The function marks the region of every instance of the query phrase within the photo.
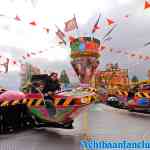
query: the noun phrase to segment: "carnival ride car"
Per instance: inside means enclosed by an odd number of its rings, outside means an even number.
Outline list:
[[[131,87],[128,91],[117,89],[109,91],[108,97],[106,101],[106,105],[107,104],[114,107],[121,108],[125,108],[129,110],[130,111],[148,112],[150,112],[150,81],[148,80],[143,80],[145,81],[141,81],[134,85],[133,87],[130,85],[132,88]]]
[[[149,112],[150,110],[150,81],[148,80],[143,81],[139,82],[136,86],[137,90],[133,95],[128,101],[128,109],[131,111],[136,111]]]
[[[54,98],[54,104],[50,101],[46,101],[43,96],[42,93],[25,93],[13,91],[6,91],[0,95],[0,133],[7,133],[26,128],[45,127],[49,127],[64,128],[69,129],[73,128],[72,124],[74,119],[75,118],[83,111],[87,110],[87,109],[95,100],[95,93],[87,91],[79,90],[78,89],[68,92],[68,91],[60,93],[57,93]]]
[[[82,88],[81,85],[79,88],[68,91],[64,91],[56,94],[53,98],[53,102],[45,100],[40,88],[36,82],[40,76],[44,83],[46,80],[42,78],[47,78],[47,75],[39,75],[38,77],[33,78],[32,84],[32,88],[29,89],[27,93],[12,91],[7,90],[1,93],[0,98],[0,133],[7,133],[15,131],[19,129],[26,128],[43,127],[47,126],[48,127],[64,128],[68,129],[72,128],[73,121],[82,111],[86,111],[95,100],[96,98],[95,88],[91,88],[92,82],[93,77],[94,79],[94,74],[99,63],[98,57],[100,56],[99,51],[100,41],[92,37],[82,37],[75,39],[70,43],[71,47],[71,59],[72,57],[71,63],[78,77],[79,77],[80,83],[90,85],[86,88]]]
[[[99,95],[100,101],[101,102],[114,107],[124,109],[122,108],[127,108],[127,103],[128,91],[126,90],[121,90],[121,89],[117,87],[118,88],[114,87],[116,88],[105,88],[105,90],[103,89],[102,91],[100,87],[99,91]]]
[[[112,106],[122,108],[127,106],[127,98],[129,85],[128,70],[126,69],[122,69],[117,65],[119,64],[115,64],[109,63],[111,64],[107,64],[107,69],[103,71],[102,71],[97,75],[98,77],[97,84],[99,81],[98,87],[99,91],[99,95],[101,102],[105,103]]]

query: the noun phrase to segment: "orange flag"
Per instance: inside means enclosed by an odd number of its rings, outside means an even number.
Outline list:
[[[144,57],[141,55],[139,55],[139,59],[142,59]]]
[[[115,23],[112,19],[107,19],[108,26],[109,25],[111,25]]]
[[[26,56],[29,57],[30,57],[30,54],[28,52]]]
[[[149,60],[150,58],[149,56],[145,56],[145,60]]]
[[[16,16],[14,19],[18,21],[21,21],[20,17],[17,15]]]
[[[43,29],[48,33],[49,33],[49,28],[44,27]]]
[[[128,14],[123,17],[125,18],[129,18],[129,15]]]
[[[15,66],[17,63],[14,59],[12,62]]]
[[[35,21],[33,21],[28,24],[35,26],[37,25]]]
[[[101,50],[103,51],[106,47],[103,45],[101,45]]]
[[[146,1],[145,0],[144,9],[146,9],[150,8],[150,2]]]
[[[131,54],[131,57],[135,57],[136,55],[135,54]]]
[[[114,50],[111,48],[108,50],[111,52]]]

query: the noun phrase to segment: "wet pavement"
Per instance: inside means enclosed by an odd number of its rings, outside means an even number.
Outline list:
[[[131,112],[129,112],[126,110],[120,110],[101,104],[97,104],[92,107],[89,111],[83,114],[76,119],[74,125],[76,129],[68,129],[70,130],[64,129],[45,128],[23,131],[23,132],[7,135],[0,135],[0,150],[80,150],[80,140],[86,138],[90,139],[109,140],[122,140],[126,139],[133,140],[150,140],[150,115]]]

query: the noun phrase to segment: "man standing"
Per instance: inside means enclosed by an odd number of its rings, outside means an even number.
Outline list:
[[[59,92],[61,88],[60,87],[60,86],[57,73],[53,72],[49,77],[49,78],[43,90],[42,91],[43,95],[44,93],[45,105],[48,110],[50,116],[54,116],[56,113],[56,109],[54,105],[54,96],[58,90]]]
[[[42,92],[46,98],[48,95],[50,98],[54,96],[52,95],[55,95],[56,92],[61,90],[59,82],[57,73],[53,72],[54,73],[51,73],[47,82]]]

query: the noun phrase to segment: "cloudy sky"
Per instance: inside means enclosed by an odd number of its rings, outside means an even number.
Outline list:
[[[94,36],[99,39],[101,39],[105,33],[110,29],[106,24],[106,18],[111,18],[118,24],[116,28],[112,33],[112,40],[105,43],[108,46],[118,50],[126,50],[130,52],[143,54],[150,55],[150,46],[144,47],[145,42],[150,41],[150,30],[149,26],[150,22],[150,10],[144,10],[144,0],[94,0],[90,1],[84,0],[77,0],[73,1],[69,0],[56,0],[52,1],[48,0],[0,0],[0,51],[0,55],[14,59],[19,60],[21,56],[29,52],[35,52],[38,50],[48,49],[48,51],[44,53],[27,60],[29,62],[43,69],[59,71],[64,68],[71,76],[74,80],[74,73],[69,62],[70,61],[69,54],[70,52],[69,47],[58,46],[58,40],[55,36],[55,30],[56,32],[55,24],[59,26],[63,31],[64,27],[64,22],[65,22],[73,17],[75,13],[79,28],[78,32],[72,32],[69,34],[76,36],[91,36],[91,30],[100,12],[102,16],[99,24],[102,26],[101,30],[96,32]],[[100,59],[100,68],[103,69],[106,63],[113,62],[119,62],[121,66],[125,68],[129,68],[130,77],[135,74],[141,79],[146,79],[146,72],[149,67],[150,69],[149,61],[146,62],[141,60],[131,58],[120,54],[112,53],[104,51]],[[1,73],[0,78],[0,85],[8,86],[8,88],[16,88],[14,85],[14,77],[18,77],[16,79],[17,88],[19,85],[19,68],[17,67],[11,66],[8,74]],[[47,34],[43,31],[42,27],[48,27],[50,30],[49,34]],[[18,22],[13,19],[17,14],[21,18],[21,22]],[[34,20],[37,24],[37,27],[33,27],[28,23]],[[123,17],[128,14],[129,15],[128,19]],[[8,16],[7,17],[1,16],[2,15]]]

